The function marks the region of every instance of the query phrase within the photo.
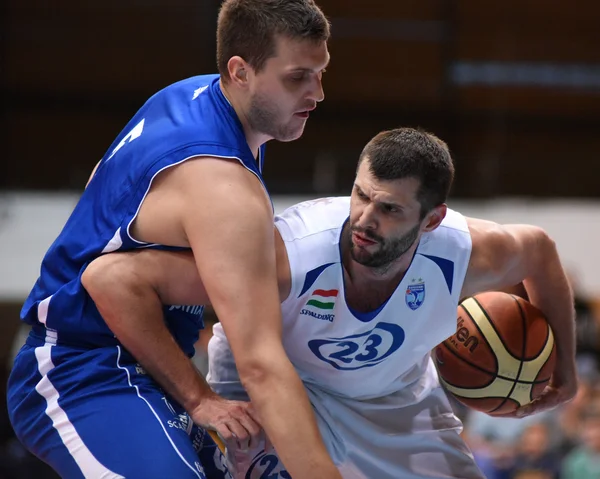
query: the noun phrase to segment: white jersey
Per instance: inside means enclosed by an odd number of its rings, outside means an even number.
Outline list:
[[[292,283],[290,295],[282,304],[285,348],[291,360],[305,382],[318,385],[334,394],[360,399],[381,397],[414,385],[426,370],[430,350],[456,332],[456,311],[470,256],[471,242],[466,221],[462,215],[450,210],[439,228],[423,235],[410,266],[394,293],[378,310],[365,314],[354,312],[348,307],[344,291],[344,275],[340,249],[340,234],[349,213],[349,197],[309,201],[290,208],[277,218],[275,223],[285,243],[291,271]],[[416,400],[428,392],[419,387]]]
[[[429,353],[437,345],[456,331],[456,312],[471,252],[471,239],[465,218],[451,209],[437,230],[423,234],[409,268],[393,294],[376,310],[369,313],[354,312],[347,304],[340,244],[342,229],[348,218],[350,198],[342,197],[308,201],[289,208],[274,220],[285,243],[291,271],[291,292],[282,304],[283,341],[287,354],[304,383],[317,416],[321,432],[331,454],[345,477],[360,478],[480,477],[467,449],[457,436],[461,426],[441,389]],[[210,366],[209,381],[217,393],[236,399],[245,398],[222,327],[217,324],[209,346]],[[264,463],[266,458],[259,455],[252,465]],[[421,441],[413,434],[426,433]],[[255,477],[250,470],[247,477]]]

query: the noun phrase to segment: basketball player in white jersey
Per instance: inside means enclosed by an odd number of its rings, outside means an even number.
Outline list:
[[[439,384],[429,351],[456,331],[456,310],[460,299],[481,291],[504,288],[523,282],[530,300],[544,312],[555,333],[558,358],[551,385],[540,399],[520,410],[516,415],[529,414],[568,401],[575,393],[573,298],[553,241],[539,228],[526,225],[502,225],[462,216],[444,204],[455,172],[446,144],[432,135],[406,128],[379,133],[362,151],[351,198],[327,198],[294,205],[275,219],[278,278],[283,317],[282,333],[285,350],[303,380],[329,451],[344,478],[482,478],[468,449],[460,437],[461,426]],[[138,253],[110,254],[93,262],[81,279],[103,315],[115,316],[126,310],[141,317],[161,315],[160,302],[172,304],[199,304],[209,300],[189,253],[143,251]],[[248,398],[238,375],[232,353],[222,328],[217,324],[209,346],[210,368],[208,381],[217,393],[235,400]],[[237,478],[290,477],[274,450],[265,449],[265,444],[228,444],[229,460]]]

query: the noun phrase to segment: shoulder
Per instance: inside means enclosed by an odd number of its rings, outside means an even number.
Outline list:
[[[536,229],[526,225],[504,225],[476,218],[469,218],[468,222],[473,244],[472,252],[463,294],[470,295],[483,291],[509,287],[520,283],[526,275],[527,270],[539,251],[535,245],[526,240],[530,232]]]
[[[219,131],[227,121],[226,117],[231,113],[227,108],[223,108],[218,75],[202,75],[188,78],[172,84],[159,91],[150,98],[144,106],[145,115],[152,121],[157,133],[164,132],[170,137],[174,134],[179,135],[185,134],[194,135],[200,140],[207,140],[203,137],[207,132],[213,135]]]
[[[472,242],[472,269],[483,268],[489,268],[494,257],[499,258],[508,255],[513,251],[516,244],[515,239],[509,230],[502,225],[494,222],[477,218],[467,218],[467,222]]]
[[[446,216],[439,226],[434,230],[428,233],[423,234],[419,246],[418,252],[422,254],[437,254],[449,258],[459,256],[463,253],[470,254],[472,243],[471,232],[468,223],[468,219],[460,213],[454,210],[448,208]]]
[[[501,225],[495,222],[478,218],[465,217],[472,238],[477,239],[488,237],[492,239],[500,239],[504,233],[504,231]]]
[[[237,160],[259,177],[260,169],[248,147],[244,133],[233,109],[221,92],[219,84],[219,75],[203,75],[189,78],[170,85],[157,93],[148,101],[135,117],[135,124],[141,125],[135,141],[127,150],[135,152],[136,158],[143,158],[145,162],[157,162],[149,173],[153,174],[158,170],[198,156],[208,156],[217,158]],[[121,143],[128,143],[124,137]]]
[[[268,195],[257,175],[236,158],[229,159],[208,154],[194,156],[183,162],[168,169],[161,175],[164,179],[157,181],[156,188],[168,183],[171,189],[181,195],[204,196],[209,203],[211,209],[217,209],[216,201],[236,204],[247,202],[249,193],[263,204],[268,203]],[[245,207],[249,207],[250,203],[245,203]],[[269,210],[272,214],[270,203]]]
[[[158,91],[154,96],[166,96],[167,98],[171,98],[178,93],[188,96],[190,99],[194,97],[198,98],[201,92],[208,90],[208,87],[221,77],[217,74],[212,74],[210,75],[199,75],[180,80],[165,87]]]
[[[440,225],[444,229],[458,232],[463,233],[469,233],[468,218],[463,215],[459,212],[455,210],[448,208],[446,215]]]
[[[472,247],[471,238],[466,219],[463,215],[448,208],[446,216],[440,225],[432,231],[422,235],[416,253],[434,262],[440,269],[452,295],[458,297],[463,285],[467,271]]]
[[[324,233],[329,233],[337,236],[349,215],[350,201],[350,197],[328,197],[302,202],[290,207],[275,217],[275,224],[281,234],[284,241],[293,241]]]
[[[335,197],[308,201],[293,206],[276,216],[275,225],[280,234],[284,244],[290,271],[292,296],[298,296],[307,276],[315,276],[328,267],[341,261],[340,257],[339,244],[342,229],[349,215],[349,197]]]

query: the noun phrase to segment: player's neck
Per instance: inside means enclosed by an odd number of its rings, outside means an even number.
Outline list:
[[[220,79],[219,85],[223,94],[234,110],[241,124],[249,147],[255,158],[258,158],[260,146],[268,141],[272,138],[267,135],[257,132],[251,128],[242,101],[237,96],[234,89],[229,89],[227,85]]]
[[[375,268],[363,265],[353,259],[351,253],[351,241],[348,228],[343,234],[342,251],[342,256],[344,267],[350,280],[354,285],[359,286],[376,284],[382,287],[387,284],[396,285],[401,281],[409,267],[419,242],[415,242],[402,256],[380,268]]]
[[[415,250],[412,248],[403,255],[403,256],[392,262],[384,266],[376,268],[363,265],[357,262],[351,258],[350,254],[348,254],[348,259],[345,263],[345,267],[351,277],[353,282],[362,282],[366,283],[377,282],[381,283],[394,282],[399,282],[405,274],[409,267]]]
[[[389,299],[390,296],[395,292],[403,278],[411,262],[405,263],[401,258],[384,268],[369,268],[354,261],[348,254],[349,260],[345,262],[345,295],[348,306],[354,310],[360,312],[369,312],[375,310]]]

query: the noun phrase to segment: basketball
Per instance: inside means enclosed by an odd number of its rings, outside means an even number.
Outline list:
[[[435,348],[434,358],[442,385],[460,402],[471,408],[491,414],[512,413],[517,407],[527,404],[540,395],[549,381],[555,365],[555,353],[553,333],[542,312],[523,298],[500,292],[485,292],[466,299],[458,306],[457,332]]]

